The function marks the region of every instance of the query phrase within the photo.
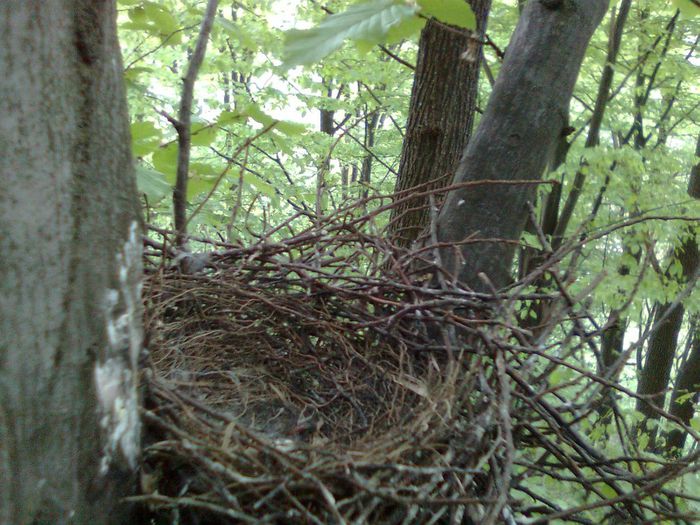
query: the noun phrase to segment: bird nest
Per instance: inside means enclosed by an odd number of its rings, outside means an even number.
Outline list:
[[[145,372],[147,429],[141,495],[130,498],[147,508],[155,523],[203,523],[422,524],[543,522],[558,518],[591,523],[594,516],[616,516],[624,522],[642,521],[647,511],[638,501],[637,492],[645,489],[662,513],[675,510],[659,486],[651,492],[645,476],[631,471],[629,459],[607,457],[579,434],[575,426],[595,408],[594,375],[567,363],[567,357],[587,348],[582,310],[558,278],[549,279],[555,290],[535,295],[520,282],[504,293],[483,294],[468,290],[442,274],[428,241],[421,250],[399,250],[374,226],[379,212],[365,214],[352,207],[282,238],[279,230],[246,247],[199,239],[200,254],[177,254],[169,248],[169,233],[153,229],[146,241],[145,315],[150,363]],[[523,302],[546,298],[551,308],[547,323],[534,331],[522,328],[518,316]],[[551,497],[551,481],[560,484],[558,491],[583,494],[581,504]],[[562,254],[553,254],[540,271],[556,277]],[[563,371],[567,381],[552,388],[551,374]],[[541,492],[529,479],[543,479]]]

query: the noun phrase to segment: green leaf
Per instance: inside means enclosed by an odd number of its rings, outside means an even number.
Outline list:
[[[221,127],[236,123],[242,123],[247,119],[248,115],[247,113],[239,111],[223,111],[219,116],[215,125]]]
[[[245,184],[252,186],[255,190],[264,195],[272,198],[276,196],[276,188],[272,185],[264,181],[252,174],[245,172],[243,175],[243,180]]]
[[[124,23],[120,25],[121,29],[143,30],[159,38],[168,45],[174,45],[181,42],[181,34],[176,32],[179,28],[179,23],[176,17],[172,13],[162,6],[154,2],[143,2],[143,5],[129,9],[128,14],[130,22]]]
[[[245,30],[242,26],[222,17],[216,17],[214,21],[215,27],[218,26],[231,38],[239,42],[244,47],[252,51],[257,51],[259,46],[249,32]]]
[[[129,18],[133,23],[138,24],[143,24],[143,28],[148,27],[148,18],[146,14],[145,8],[143,6],[139,6],[129,10],[128,13]]]
[[[646,450],[647,447],[649,443],[650,437],[648,433],[644,432],[638,438],[638,445],[641,451],[642,450]]]
[[[244,109],[244,113],[251,117],[254,120],[266,127],[270,126],[284,134],[291,136],[301,135],[306,129],[306,125],[294,122],[277,120],[264,112],[255,104],[250,104]]]
[[[162,136],[162,132],[151,122],[144,121],[142,122],[136,122],[131,125],[132,149],[134,157],[142,157],[154,151],[159,147]]]
[[[132,82],[136,81],[139,76],[143,74],[148,74],[149,76],[153,74],[153,69],[149,67],[139,66],[135,66],[129,68],[124,71],[124,77],[128,82]]]
[[[674,5],[679,9],[682,15],[688,17],[692,17],[700,14],[700,4],[695,0],[672,0]]]
[[[566,367],[560,366],[555,369],[548,377],[548,382],[551,387],[554,387],[571,380],[575,377],[575,372],[571,369]]]
[[[399,24],[393,27],[388,31],[386,39],[386,44],[391,44],[398,43],[411,37],[421,31],[427,22],[425,18],[414,16],[409,18],[408,18]]]
[[[456,26],[472,30],[476,30],[476,21],[474,13],[468,3],[464,0],[418,0],[417,2],[421,9],[421,14],[431,16],[442,22]]]
[[[155,169],[163,173],[170,182],[174,183],[177,166],[178,147],[176,143],[171,143],[165,147],[157,150],[152,157],[152,161]]]
[[[198,176],[205,177],[212,177],[216,180],[226,167],[227,166],[220,164],[214,164],[206,162],[191,162],[190,165],[190,173]]]
[[[201,121],[196,121],[192,123],[191,130],[191,144],[194,146],[208,146],[216,139],[217,127]]]
[[[179,28],[179,24],[174,15],[161,5],[159,5],[153,2],[149,2],[145,4],[144,10],[146,15],[152,24],[154,29],[156,29],[163,35],[168,35],[174,32]]]
[[[190,201],[195,197],[203,193],[208,193],[212,188],[216,182],[216,177],[201,177],[195,176],[193,177],[189,177],[187,187],[187,200]]]
[[[691,428],[696,431],[700,433],[700,416],[696,416],[696,417],[691,418],[689,423]]]
[[[607,499],[612,499],[617,497],[618,495],[617,491],[611,486],[606,483],[600,483],[596,484],[602,496]]]
[[[314,63],[338,49],[346,39],[358,40],[366,42],[379,43],[385,41],[390,30],[416,15],[419,6],[396,0],[373,0],[351,6],[345,11],[328,17],[314,28],[306,30],[291,30],[286,33],[284,66],[288,68],[297,65]]]
[[[696,394],[695,392],[688,392],[679,396],[673,401],[677,404],[683,404],[688,402],[692,400]]]
[[[153,204],[170,195],[172,191],[172,185],[166,181],[164,174],[158,171],[150,169],[140,165],[136,165],[136,171],[137,185],[140,192],[146,194],[150,204]]]

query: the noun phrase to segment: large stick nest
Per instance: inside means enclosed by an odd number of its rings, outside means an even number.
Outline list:
[[[535,276],[503,293],[486,295],[466,290],[438,270],[439,254],[425,241],[423,249],[401,250],[373,227],[377,213],[360,214],[355,206],[294,233],[295,218],[284,226],[291,232],[286,239],[273,241],[271,235],[246,248],[200,239],[197,245],[206,249],[198,255],[177,255],[170,249],[168,232],[153,230],[147,242],[146,321],[151,365],[145,375],[147,406],[144,417],[149,431],[142,478],[143,495],[130,498],[148,505],[159,523],[371,523],[392,524],[538,522],[559,518],[588,524],[605,515],[619,523],[643,522],[648,516],[678,516],[672,497],[650,473],[656,465],[633,451],[628,458],[607,457],[577,431],[577,423],[593,416],[611,383],[577,367],[571,356],[590,350],[596,335],[579,300],[569,294],[556,266],[573,246],[551,255],[537,274],[548,273],[554,291],[538,295],[522,293]],[[549,311],[546,324],[533,330],[521,328],[516,315],[522,301],[546,298]],[[561,485],[562,498],[555,501],[525,481],[534,477]],[[688,462],[665,466],[663,482],[687,472]],[[551,374],[564,370],[568,376],[560,386],[552,387]],[[585,494],[585,502],[566,504],[567,494]]]

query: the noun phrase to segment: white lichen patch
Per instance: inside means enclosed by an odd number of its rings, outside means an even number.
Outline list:
[[[133,371],[124,368],[124,360],[114,359],[108,359],[104,364],[96,366],[95,377],[101,413],[100,425],[105,432],[107,440],[104,447],[100,467],[100,474],[106,474],[114,458],[115,453],[119,451],[132,469],[136,467],[140,446],[140,426],[138,404]]]
[[[100,425],[103,429],[105,442],[100,468],[100,474],[106,474],[116,455],[121,455],[131,469],[136,467],[140,449],[140,425],[136,373],[143,340],[141,321],[142,262],[142,247],[137,223],[133,221],[122,250],[116,255],[117,269],[117,289],[107,289],[104,299],[104,308],[108,346],[104,355],[95,367],[95,381],[100,413]]]

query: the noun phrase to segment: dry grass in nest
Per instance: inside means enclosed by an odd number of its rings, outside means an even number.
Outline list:
[[[382,234],[369,235],[375,214],[359,215],[352,208],[278,242],[264,239],[248,248],[213,242],[193,273],[180,271],[193,261],[174,257],[165,244],[147,241],[146,319],[151,365],[146,375],[149,442],[144,456],[143,494],[130,499],[147,504],[162,523],[283,523],[344,524],[515,523],[516,515],[538,523],[554,517],[588,523],[581,513],[607,507],[607,514],[635,521],[647,511],[629,495],[650,486],[645,478],[632,473],[627,460],[606,457],[577,432],[572,422],[593,411],[600,399],[586,394],[599,378],[575,367],[569,387],[581,389],[580,403],[568,403],[548,383],[547,375],[591,342],[580,336],[585,314],[563,284],[549,296],[551,308],[548,324],[535,334],[517,326],[516,306],[526,283],[514,286],[509,293],[487,297],[464,289],[454,282],[436,277],[431,250],[411,253],[392,246]],[[589,508],[564,507],[525,487],[525,478],[550,474],[563,485],[599,494],[602,479],[619,495],[608,506],[597,500]],[[662,487],[650,492],[661,514],[673,512]],[[539,270],[555,275],[564,250]],[[596,482],[577,478],[583,468],[589,468]],[[553,361],[545,351],[559,345]],[[405,268],[421,268],[421,275],[408,273]]]

